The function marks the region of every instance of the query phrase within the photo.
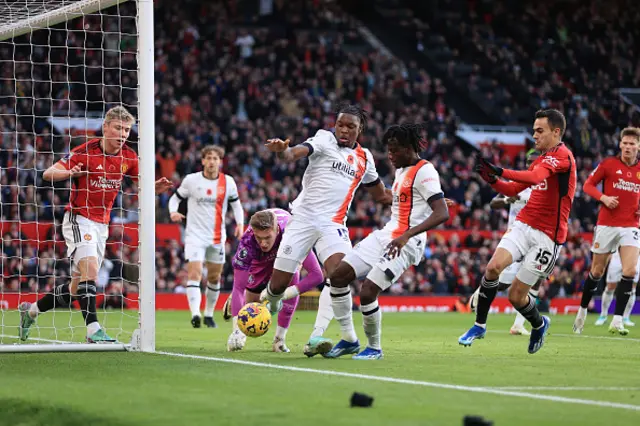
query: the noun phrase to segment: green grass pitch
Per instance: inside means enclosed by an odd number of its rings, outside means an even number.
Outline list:
[[[301,353],[315,318],[315,312],[297,312],[288,336],[291,354],[270,353],[273,330],[260,339],[249,339],[243,352],[226,353],[226,341],[232,325],[218,320],[219,329],[191,329],[188,312],[157,312],[157,351],[194,355],[199,359],[157,354],[125,353],[60,353],[12,354],[0,353],[0,425],[251,425],[461,425],[464,415],[480,415],[500,425],[640,425],[640,338],[640,329],[632,329],[630,336],[611,338],[605,327],[586,326],[584,336],[571,335],[572,316],[554,316],[545,347],[536,355],[527,354],[527,337],[508,335],[513,315],[490,315],[488,336],[467,349],[458,345],[457,339],[474,321],[470,314],[384,313],[382,338],[385,360],[376,361],[330,360],[319,357],[308,359]],[[69,323],[77,326],[73,340],[81,341],[84,331],[79,313],[43,314],[31,337],[66,340],[71,338]],[[105,320],[110,333],[116,328],[133,329],[136,313],[109,313]],[[373,408],[349,408],[349,398],[355,390],[375,397]],[[17,313],[3,311],[0,332],[4,335],[16,335]],[[338,340],[338,326],[333,323],[326,336]],[[362,340],[361,315],[355,312],[356,329]],[[16,344],[16,340],[3,336],[3,344]],[[50,328],[55,317],[57,332]],[[118,336],[126,341],[127,333]]]

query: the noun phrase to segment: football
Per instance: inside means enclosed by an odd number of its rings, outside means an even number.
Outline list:
[[[248,303],[239,312],[237,318],[237,324],[239,329],[248,337],[259,337],[264,335],[268,331],[271,324],[271,314],[267,308],[262,303]]]

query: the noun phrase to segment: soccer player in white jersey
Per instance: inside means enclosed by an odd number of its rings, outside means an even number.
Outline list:
[[[509,198],[499,193],[490,203],[490,208],[496,209],[509,208],[508,229],[512,227],[520,210],[526,205],[532,190],[531,188],[526,188],[515,196]],[[503,291],[510,286],[517,274],[521,266],[521,261],[516,261],[504,270],[499,277],[499,291]],[[515,335],[530,335],[529,331],[524,327],[526,319],[517,311],[514,322],[510,330],[510,334]],[[527,168],[539,157],[539,153],[535,149],[531,149],[527,154],[526,161]],[[478,287],[471,297],[471,307],[474,312],[477,305],[477,299],[479,295],[481,286]],[[539,280],[531,289],[529,293],[533,298],[537,299],[541,280]]]
[[[206,262],[207,273],[206,304],[204,314],[204,322],[207,327],[216,328],[213,316],[214,309],[220,293],[220,278],[224,264],[226,235],[225,219],[228,206],[232,208],[236,224],[234,235],[239,240],[244,232],[244,212],[240,201],[236,184],[232,177],[221,172],[220,167],[224,152],[222,148],[215,146],[206,146],[201,153],[203,171],[187,175],[169,201],[170,218],[174,222],[182,222],[186,217],[178,212],[179,202],[187,198],[187,210],[184,254],[187,261],[188,280],[186,293],[192,318],[191,323],[194,328],[199,328],[201,324],[200,306],[201,302],[201,284],[203,268],[203,262]]]
[[[384,134],[383,141],[387,146],[389,160],[396,169],[394,182],[392,187],[393,199],[391,220],[382,229],[374,231],[362,241],[345,257],[331,276],[331,292],[334,314],[340,325],[342,339],[324,357],[335,358],[343,355],[356,353],[361,349],[353,326],[352,311],[352,299],[349,285],[357,278],[365,277],[360,294],[360,310],[363,315],[363,327],[368,340],[367,348],[352,358],[363,360],[382,358],[381,339],[381,312],[378,305],[378,296],[380,292],[389,288],[411,265],[418,265],[423,258],[426,245],[426,232],[449,220],[449,213],[441,187],[439,174],[431,163],[420,158],[421,143],[420,126],[412,124],[392,125]]]
[[[623,269],[619,251],[615,251],[611,256],[608,267],[606,278],[606,287],[602,295],[600,316],[595,323],[596,326],[602,326],[607,322],[608,314],[611,303],[614,297],[614,293],[621,278]],[[636,266],[636,273],[634,279],[631,296],[625,307],[623,315],[623,326],[635,326],[635,323],[630,320],[630,316],[636,301],[636,290],[637,284],[640,278],[640,257]]]
[[[348,230],[345,225],[348,210],[358,187],[362,185],[370,190],[373,200],[391,205],[391,193],[378,177],[373,157],[369,150],[360,146],[357,140],[365,127],[366,113],[360,108],[351,104],[339,108],[334,131],[319,130],[315,135],[299,145],[289,148],[289,140],[270,139],[266,145],[269,150],[276,153],[280,159],[289,162],[308,157],[309,162],[302,180],[303,189],[293,203],[292,216],[284,232],[274,265],[273,273],[263,297],[268,301],[274,313],[281,307],[283,295],[291,280],[310,250],[315,247],[317,255],[329,278],[345,255],[352,249]],[[331,341],[322,336],[333,316],[328,288],[324,288],[321,294],[317,319],[311,337],[304,350],[308,357],[331,350]]]

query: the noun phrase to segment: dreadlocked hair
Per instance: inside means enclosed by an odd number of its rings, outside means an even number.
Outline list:
[[[410,146],[415,152],[419,153],[425,147],[425,142],[420,134],[423,129],[423,124],[407,123],[392,125],[384,132],[383,141],[386,145],[391,139],[395,139],[397,143],[403,146]]]
[[[360,122],[360,132],[364,132],[367,122],[369,116],[368,112],[358,105],[356,104],[341,103],[338,107],[336,111],[336,117],[341,114],[347,114],[357,116]]]

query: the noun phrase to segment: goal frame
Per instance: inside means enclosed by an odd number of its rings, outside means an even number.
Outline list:
[[[155,352],[155,191],[154,84],[154,47],[153,0],[135,0],[137,9],[137,39],[138,90],[139,190],[138,197],[139,224],[138,242],[139,256],[138,306],[138,328],[132,333],[131,343],[98,344],[61,342],[24,344],[0,344],[0,353],[51,352],[95,352],[128,351]],[[131,0],[82,0],[65,6],[0,27],[0,41],[2,41],[55,25],[126,2]]]

